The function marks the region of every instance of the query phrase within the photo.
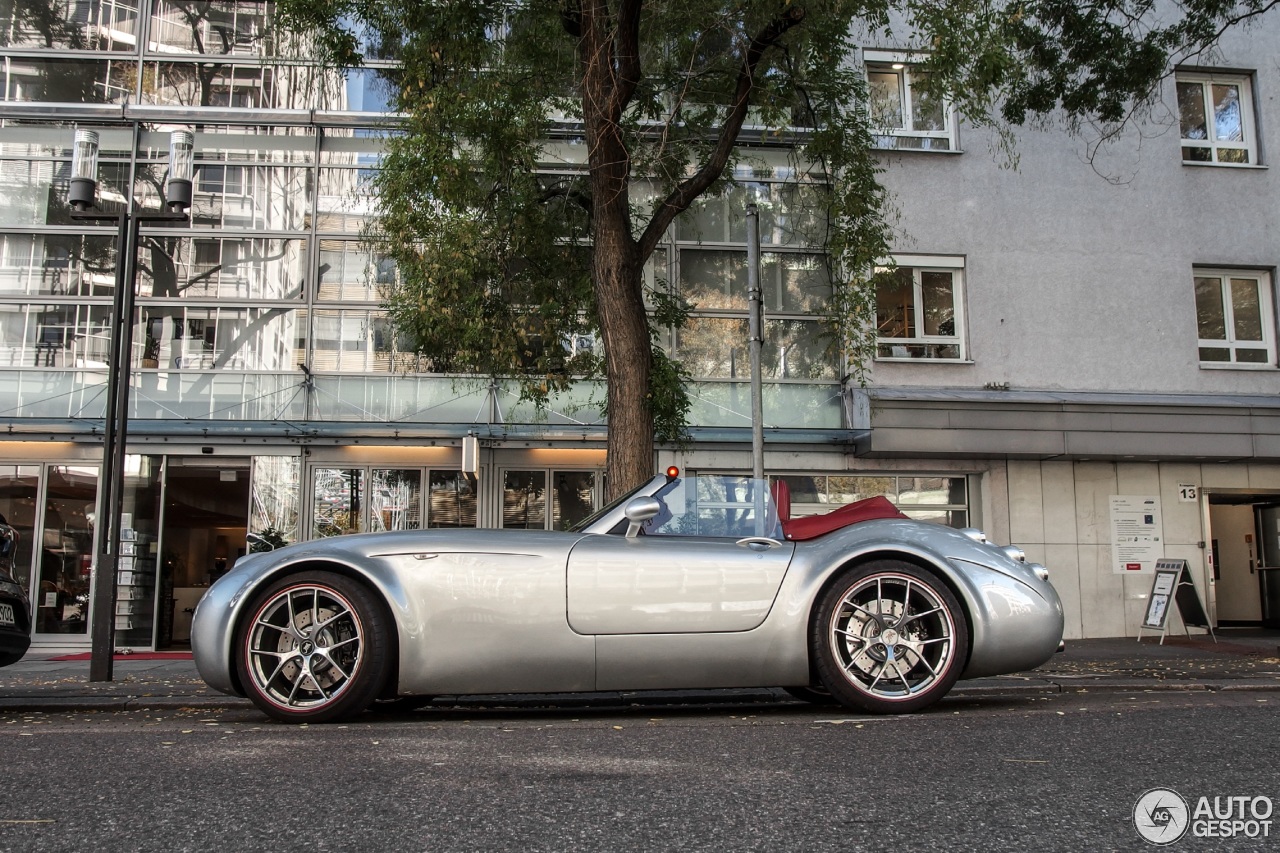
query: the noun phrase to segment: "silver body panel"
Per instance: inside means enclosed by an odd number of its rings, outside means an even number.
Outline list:
[[[624,518],[619,507],[578,533],[482,530],[440,530],[358,535],[314,541],[244,558],[208,591],[193,617],[192,644],[200,675],[216,690],[239,694],[232,651],[236,627],[255,592],[288,573],[311,569],[338,571],[363,580],[384,599],[394,624],[398,649],[397,693],[409,695],[808,685],[810,678],[808,635],[811,612],[827,581],[850,563],[882,558],[909,560],[946,579],[969,616],[971,648],[963,678],[1034,669],[1057,651],[1063,633],[1063,607],[1051,584],[997,548],[940,525],[898,519],[866,521],[810,541],[741,545],[734,539],[643,536],[628,538],[612,532]]]

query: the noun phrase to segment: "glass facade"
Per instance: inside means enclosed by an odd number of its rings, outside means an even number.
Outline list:
[[[373,429],[506,422],[526,431],[600,429],[598,383],[580,383],[539,414],[512,384],[435,373],[395,333],[382,306],[387,288],[398,282],[397,265],[364,237],[378,203],[373,185],[386,145],[395,45],[365,43],[368,67],[347,72],[319,67],[308,42],[274,26],[275,3],[255,0],[20,0],[0,6],[0,416],[12,423],[54,422],[74,430],[90,452],[65,450],[66,459],[0,457],[0,510],[23,534],[19,579],[31,590],[37,635],[86,636],[97,531],[99,463],[92,453],[105,412],[117,267],[117,223],[72,219],[69,198],[74,132],[90,128],[100,137],[95,208],[101,214],[163,209],[170,132],[194,134],[194,169],[190,223],[142,223],[136,248],[136,306],[129,362],[130,453],[125,479],[126,530],[115,620],[119,645],[169,647],[187,642],[191,609],[205,588],[244,552],[308,538],[365,531],[488,526],[562,530],[593,511],[604,499],[603,455],[568,465],[520,458],[491,461],[484,479],[458,471],[457,461],[347,460],[337,451],[310,461],[294,440],[298,424],[327,424],[335,445],[356,445]],[[765,417],[771,427],[841,428],[840,361],[832,355],[819,312],[830,287],[817,185],[800,181],[786,156],[767,152],[736,174],[742,185],[700,202],[674,224],[644,269],[648,289],[684,299],[693,311],[686,327],[660,334],[660,344],[684,361],[694,376],[693,425],[742,428],[750,424],[749,376],[746,367],[745,204],[759,207],[765,306]],[[566,143],[548,149],[558,168],[580,168],[582,146]],[[141,447],[148,429],[187,444],[181,452]],[[272,433],[267,447],[245,447],[241,433]],[[639,182],[632,198],[642,208],[655,191]],[[573,346],[599,348],[586,336]]]

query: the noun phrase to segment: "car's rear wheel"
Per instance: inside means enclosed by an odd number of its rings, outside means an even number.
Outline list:
[[[267,715],[286,722],[328,722],[346,719],[365,710],[380,693],[390,669],[390,624],[383,605],[363,584],[339,574],[320,571],[291,575],[271,585],[256,596],[246,612],[250,615],[238,629],[235,649],[239,678],[248,698]]]
[[[871,713],[903,713],[918,710],[937,702],[949,691],[963,670],[968,648],[968,626],[964,611],[948,587],[936,576],[912,564],[894,560],[877,560],[845,571],[823,594],[811,626],[811,654],[821,681],[839,703]]]

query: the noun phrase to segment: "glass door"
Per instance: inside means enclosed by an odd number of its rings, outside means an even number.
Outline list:
[[[86,635],[88,630],[89,596],[93,562],[95,506],[99,472],[97,466],[52,465],[47,468],[43,523],[38,542],[39,555],[36,582],[32,594],[36,611],[34,630],[35,634]]]
[[[211,584],[229,570],[237,558],[246,554],[251,482],[249,458],[169,457],[165,476],[164,505],[164,538],[159,547],[160,584],[156,639],[157,648],[182,647],[189,644],[191,619],[195,606]]]

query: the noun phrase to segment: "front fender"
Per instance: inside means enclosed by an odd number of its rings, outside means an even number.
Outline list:
[[[391,610],[392,622],[396,627],[399,648],[405,648],[402,627],[411,623],[409,598],[397,576],[383,562],[364,559],[358,561],[332,548],[322,551],[303,548],[280,556],[267,552],[242,558],[230,572],[213,584],[197,605],[192,619],[191,640],[194,661],[200,675],[210,687],[227,694],[244,695],[237,679],[232,649],[238,625],[255,593],[279,578],[302,571],[317,570],[331,571],[352,577],[371,586]]]

